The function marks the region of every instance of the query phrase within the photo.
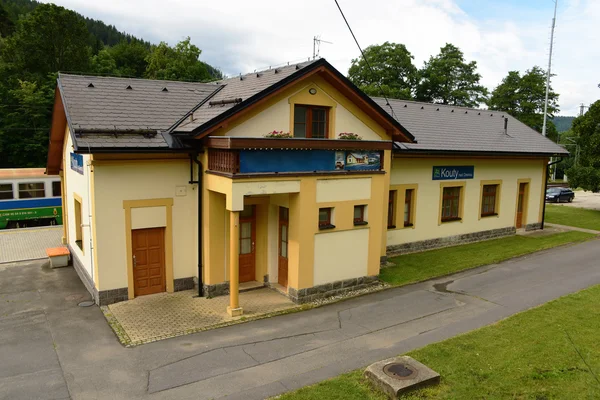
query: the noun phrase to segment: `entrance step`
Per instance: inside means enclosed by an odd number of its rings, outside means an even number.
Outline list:
[[[240,293],[244,292],[248,292],[248,291],[260,289],[265,287],[263,283],[256,281],[249,281],[251,282],[247,282],[241,283],[239,285],[239,291]]]
[[[286,296],[288,295],[288,292],[287,287],[285,287],[277,283],[273,282],[271,284],[270,282],[270,287],[273,289]]]

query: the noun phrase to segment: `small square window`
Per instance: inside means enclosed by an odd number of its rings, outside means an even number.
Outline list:
[[[320,208],[319,211],[319,229],[332,229],[336,227],[332,224],[332,212],[333,208]]]
[[[6,183],[8,184],[0,184],[0,200],[14,199],[13,191],[13,188],[11,183]]]
[[[366,217],[366,206],[364,205],[358,205],[354,206],[354,225],[365,225],[367,224]]]
[[[19,198],[41,198],[45,197],[45,189],[44,182],[37,182],[33,183],[19,183]]]

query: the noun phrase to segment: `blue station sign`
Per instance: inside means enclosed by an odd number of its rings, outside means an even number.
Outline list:
[[[432,180],[449,180],[470,179],[474,179],[474,166],[434,166],[432,173]]]
[[[80,154],[76,154],[71,152],[70,155],[70,165],[71,169],[83,175],[83,156]]]

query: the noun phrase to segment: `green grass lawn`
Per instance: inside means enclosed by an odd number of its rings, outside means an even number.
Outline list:
[[[600,285],[556,300],[534,309],[516,315],[493,325],[408,353],[412,357],[422,362],[441,374],[441,385],[412,392],[403,398],[412,399],[600,399],[600,384],[591,372],[590,367],[596,376],[600,376]],[[373,390],[362,376],[361,369],[312,386],[280,396],[280,400],[308,400],[327,399],[331,400],[386,399],[383,395]]]
[[[546,222],[583,228],[587,229],[600,230],[600,211],[572,207],[547,205],[545,218]]]
[[[390,259],[396,266],[382,269],[380,275],[381,280],[393,285],[402,285],[417,282],[479,266],[495,263],[514,257],[573,242],[580,242],[595,237],[591,234],[573,231],[544,236],[515,236],[476,243],[399,256]]]

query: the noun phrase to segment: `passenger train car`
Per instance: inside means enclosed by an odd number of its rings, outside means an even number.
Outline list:
[[[25,168],[23,169],[0,169],[0,229],[7,229],[62,224],[61,183],[59,176],[46,176],[43,168]]]

